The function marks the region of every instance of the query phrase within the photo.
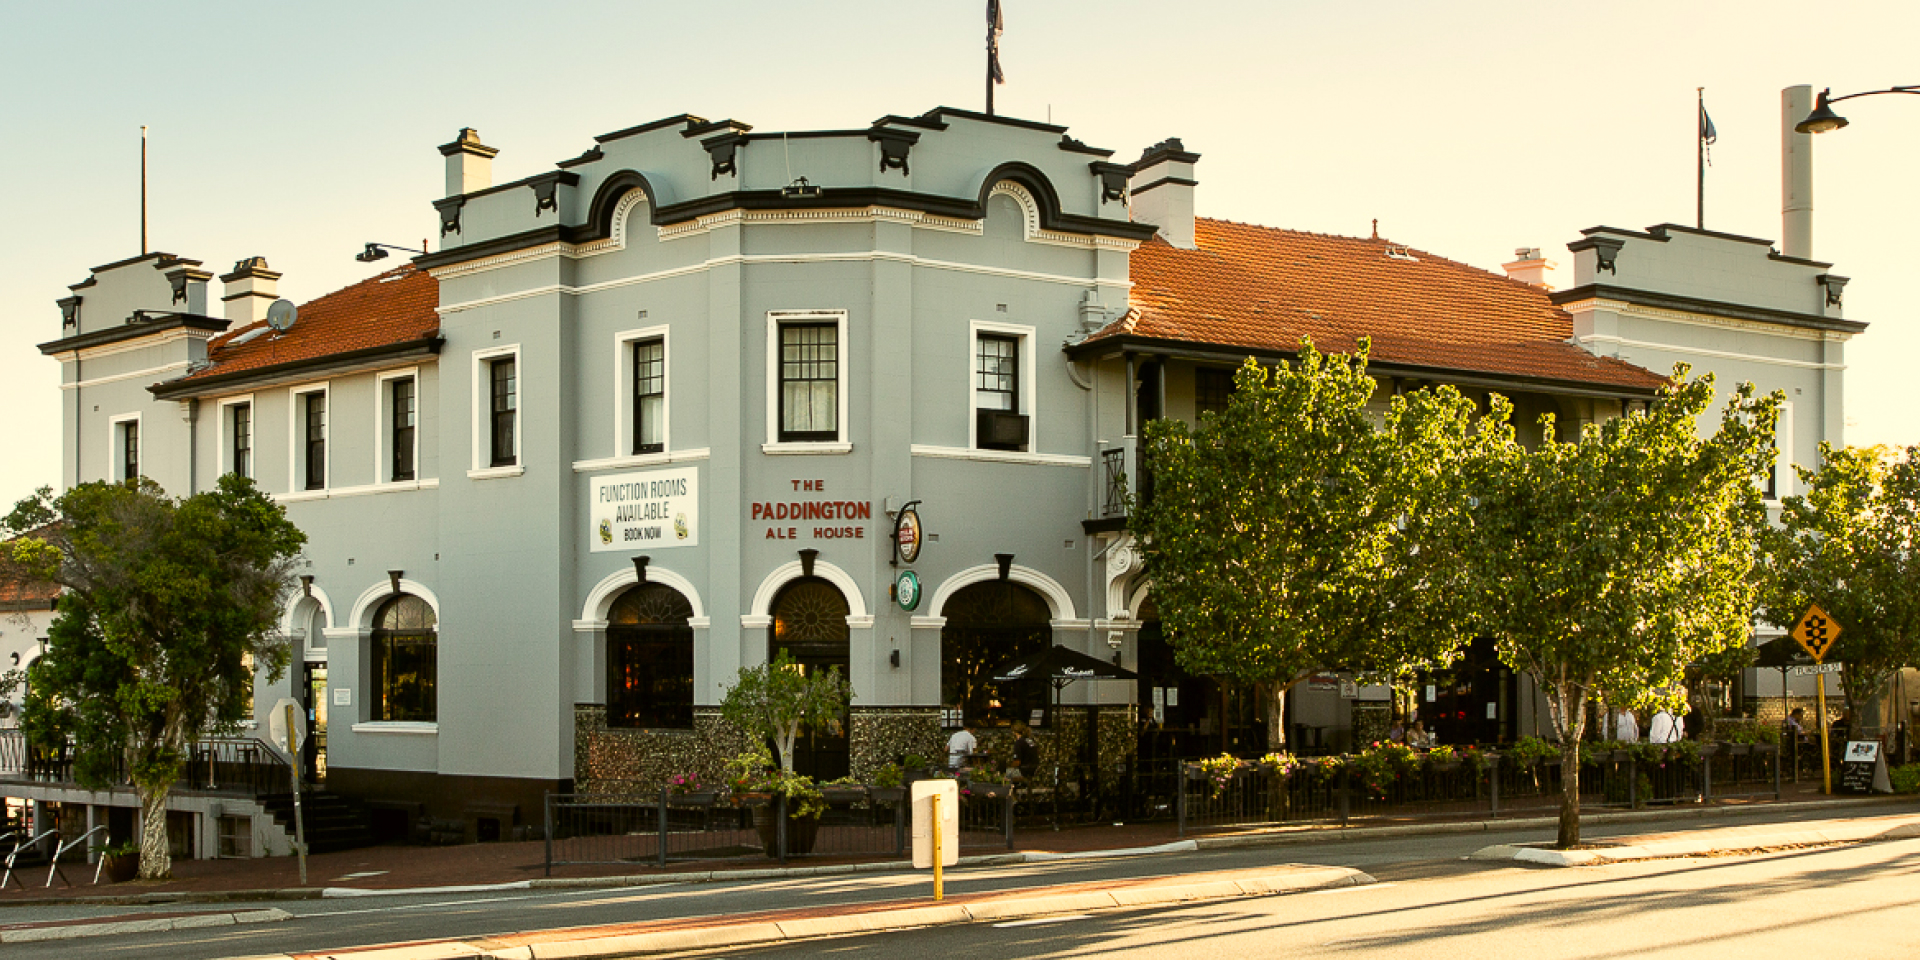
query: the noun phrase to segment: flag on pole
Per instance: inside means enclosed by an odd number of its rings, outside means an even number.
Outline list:
[[[988,44],[988,63],[990,80],[995,83],[1004,84],[1005,78],[998,55],[998,37],[1004,32],[1004,19],[1000,0],[988,0],[987,19],[989,25]]]
[[[1710,148],[1717,140],[1717,131],[1702,100],[1699,106],[1699,127],[1698,134],[1700,142],[1703,148]],[[1710,149],[1704,149],[1706,161],[1710,165]]]

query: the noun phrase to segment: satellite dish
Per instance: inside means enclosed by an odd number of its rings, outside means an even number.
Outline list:
[[[298,313],[296,305],[288,299],[278,299],[271,304],[267,312],[267,324],[277,332],[284,333],[294,325]]]

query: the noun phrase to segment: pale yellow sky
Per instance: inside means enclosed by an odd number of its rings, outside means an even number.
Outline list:
[[[500,149],[496,181],[526,176],[582,151],[597,134],[679,112],[740,119],[765,130],[860,126],[883,114],[981,105],[985,0],[680,3],[340,2],[299,6],[186,2],[168,5],[121,3],[0,5],[0,212],[0,408],[8,412],[0,461],[0,503],[59,479],[59,368],[33,347],[60,334],[56,300],[91,267],[138,253],[138,126],[152,124],[152,246],[226,268],[243,256],[266,255],[290,298],[304,301],[372,273],[351,257],[369,239],[409,245],[432,233],[442,165],[435,146],[469,125]],[[1583,226],[1636,227],[1693,220],[1695,88],[1703,86],[1720,135],[1709,173],[1707,227],[1772,240],[1780,236],[1778,90],[1802,82],[1844,93],[1920,82],[1911,43],[1920,33],[1920,4],[1885,2],[1336,3],[1097,0],[1007,0],[1001,113],[1070,124],[1074,136],[1132,159],[1144,145],[1175,135],[1200,154],[1198,204],[1202,216],[1361,236],[1375,217],[1387,238],[1494,270],[1520,246],[1539,246],[1558,261]],[[1847,316],[1874,325],[1847,348],[1850,442],[1920,444],[1920,332],[1905,233],[1920,217],[1920,97],[1882,96],[1843,104],[1852,127],[1816,139],[1814,255],[1848,277]]]

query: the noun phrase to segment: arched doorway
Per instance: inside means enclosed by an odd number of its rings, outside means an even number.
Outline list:
[[[991,678],[995,670],[1019,658],[1045,651],[1052,644],[1051,611],[1045,599],[1031,588],[1011,581],[992,581],[973,584],[956,591],[942,606],[941,615],[946,621],[941,631],[943,725],[956,728],[963,720],[984,726],[1004,726],[1021,719],[1034,726],[1050,725],[1050,684],[1044,679],[996,685]]]
[[[784,653],[810,675],[823,670],[837,670],[846,677],[850,664],[849,604],[839,588],[821,577],[802,577],[784,586],[771,605],[772,623],[768,654],[770,662]],[[850,771],[849,705],[844,705],[839,719],[823,728],[804,732],[795,744],[794,771],[824,781],[846,777]]]
[[[607,633],[607,725],[616,728],[693,729],[694,658],[691,602],[677,590],[660,583],[639,584],[621,594],[609,609]]]

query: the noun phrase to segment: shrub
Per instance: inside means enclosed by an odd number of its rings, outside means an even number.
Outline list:
[[[1889,775],[1892,789],[1897,793],[1920,793],[1920,763],[1890,768]]]

